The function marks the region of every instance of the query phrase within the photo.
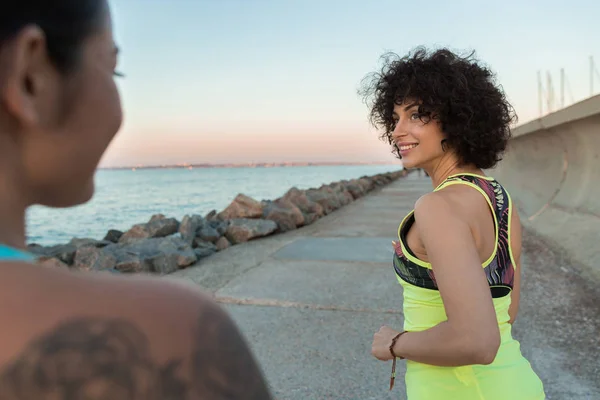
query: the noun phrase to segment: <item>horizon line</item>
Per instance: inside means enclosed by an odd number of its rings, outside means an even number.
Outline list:
[[[213,163],[186,163],[164,164],[152,164],[146,165],[142,164],[115,166],[106,166],[98,167],[99,170],[130,169],[145,169],[190,168],[216,168],[249,167],[282,167],[305,166],[322,166],[365,165],[392,165],[396,164],[401,167],[403,164],[392,161],[366,161],[362,162],[358,161],[306,161],[288,162],[282,161],[280,162],[235,162]]]

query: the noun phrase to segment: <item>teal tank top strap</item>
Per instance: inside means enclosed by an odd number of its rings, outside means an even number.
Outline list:
[[[0,245],[0,262],[5,261],[34,261],[35,257],[33,254],[17,249],[1,244]]]

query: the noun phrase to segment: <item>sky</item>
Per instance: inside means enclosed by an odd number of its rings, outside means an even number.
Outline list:
[[[595,57],[596,69],[600,70],[600,2],[589,0],[558,0],[468,0],[415,2],[390,0],[110,0],[116,40],[121,50],[118,69],[127,76],[118,80],[125,115],[124,124],[102,160],[102,167],[188,163],[228,163],[304,161],[394,162],[390,150],[367,120],[367,109],[357,92],[362,78],[380,66],[380,56],[387,51],[403,54],[420,45],[432,48],[446,47],[461,52],[475,51],[478,58],[492,68],[519,116],[519,124],[539,117],[537,72],[541,70],[546,87],[546,71],[551,73],[558,108],[560,99],[560,68],[566,69],[565,106],[590,96],[590,56]],[[595,74],[595,93],[600,93],[600,74]]]

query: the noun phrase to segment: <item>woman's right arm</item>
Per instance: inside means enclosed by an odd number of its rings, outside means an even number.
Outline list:
[[[450,190],[429,193],[420,198],[415,205],[415,226],[424,245],[436,279],[447,318],[448,319],[426,330],[406,332],[396,343],[394,349],[395,354],[410,360],[437,366],[452,367],[477,364],[489,364],[494,361],[500,344],[500,334],[495,310],[489,287],[469,222],[472,217],[463,196],[454,201],[446,195]],[[468,195],[477,196],[478,201],[485,202],[478,192],[473,191]],[[458,212],[461,207],[465,208]]]

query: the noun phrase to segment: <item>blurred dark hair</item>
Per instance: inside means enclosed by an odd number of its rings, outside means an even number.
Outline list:
[[[11,39],[27,26],[34,25],[39,27],[46,35],[48,54],[58,70],[64,73],[70,72],[76,65],[79,58],[81,45],[84,40],[96,31],[101,26],[102,16],[107,7],[106,0],[4,0],[0,8],[0,46],[6,41]]]
[[[481,169],[492,168],[501,158],[510,137],[510,123],[517,119],[501,87],[497,85],[492,71],[474,59],[473,53],[463,58],[445,48],[430,52],[419,46],[412,52],[402,58],[392,53],[384,54],[382,70],[370,74],[365,78],[359,91],[370,108],[370,121],[377,128],[383,129],[382,138],[393,145],[391,134],[396,126],[393,116],[394,105],[410,101],[418,102],[422,122],[428,123],[433,119],[439,122],[446,137],[442,145],[455,151],[461,164],[472,164]],[[400,157],[395,147],[393,152]]]

